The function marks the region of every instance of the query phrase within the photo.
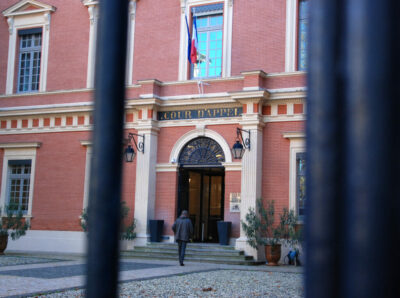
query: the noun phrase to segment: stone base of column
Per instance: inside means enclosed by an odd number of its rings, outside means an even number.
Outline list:
[[[150,235],[146,234],[137,234],[135,239],[134,240],[134,246],[147,246],[147,244],[150,240]]]
[[[253,256],[253,258],[257,261],[265,261],[265,253],[264,246],[260,247],[257,249],[252,248],[247,242],[247,238],[245,237],[236,238],[235,249],[244,251],[246,255]]]

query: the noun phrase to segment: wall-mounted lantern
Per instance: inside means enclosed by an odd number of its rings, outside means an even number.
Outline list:
[[[133,147],[132,146],[132,139],[134,144],[138,152],[140,152],[144,153],[144,143],[145,139],[144,135],[140,135],[135,133],[129,133],[128,136],[128,145],[126,149],[125,150],[125,158],[126,162],[131,162],[134,160],[136,153]],[[135,136],[139,137],[138,138],[138,142],[137,143],[134,137]],[[139,142],[139,138],[142,138],[141,142],[140,140]]]
[[[250,151],[250,132],[249,130],[245,130],[238,128],[237,129],[237,136],[235,144],[233,145],[231,150],[234,158],[237,159],[242,159],[243,156],[246,148],[247,149]],[[244,139],[242,134],[243,132],[248,134],[248,137]]]

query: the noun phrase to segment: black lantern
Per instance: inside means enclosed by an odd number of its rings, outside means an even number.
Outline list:
[[[126,162],[132,162],[136,154],[136,153],[132,147],[133,146],[129,145],[128,146],[125,150],[125,158]]]
[[[246,148],[247,149],[250,150],[250,131],[239,129],[241,128],[237,128],[237,136],[235,144],[233,145],[231,150],[233,155],[234,159],[242,159],[243,156]],[[248,138],[244,139],[243,140],[242,132],[244,132],[248,134]]]
[[[132,140],[138,152],[140,152],[144,153],[144,135],[141,135],[133,133],[129,133],[128,136],[128,145],[126,149],[125,150],[125,158],[126,162],[132,162],[134,159],[136,155],[136,153],[133,147],[132,146]],[[138,137],[138,141],[137,143],[133,136],[137,136]],[[142,138],[142,141],[139,141],[139,138]]]

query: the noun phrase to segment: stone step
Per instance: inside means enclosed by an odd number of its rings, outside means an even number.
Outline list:
[[[210,254],[205,254],[201,255],[196,253],[190,252],[186,252],[184,257],[191,257],[201,259],[205,259],[210,258],[214,259],[239,260],[251,260],[252,258],[251,256],[239,255],[221,255],[209,253]],[[156,258],[159,256],[172,257],[177,259],[178,255],[177,251],[146,251],[132,250],[134,251],[127,252],[126,251],[127,255],[150,256]]]
[[[204,262],[225,264],[248,265],[260,264],[260,262],[255,262],[252,256],[246,256],[243,251],[235,250],[234,246],[225,246],[217,244],[204,243],[188,243],[186,249],[185,260],[196,262]],[[177,243],[154,242],[150,242],[145,246],[135,246],[133,250],[122,252],[122,256],[133,258],[153,259],[168,260],[178,260],[178,247]]]
[[[231,251],[235,251],[235,249],[233,246],[225,245],[214,244],[192,243],[188,243],[187,245],[187,249],[205,250],[207,251],[212,250]],[[177,243],[173,243],[153,242],[149,242],[148,244],[147,242],[147,247],[156,247],[164,249],[172,248],[176,248],[177,247]]]
[[[266,262],[258,262],[254,261],[251,256],[249,259],[245,258],[237,259],[224,258],[218,257],[219,258],[206,257],[202,257],[185,255],[185,261],[192,262],[216,263],[219,264],[243,265],[258,265]],[[179,260],[177,255],[156,255],[156,256],[146,253],[147,254],[135,253],[132,251],[128,251],[130,252],[124,251],[126,252],[122,252],[122,256],[128,258],[150,259],[169,260]]]
[[[235,250],[230,251],[220,250],[210,250],[200,249],[186,248],[186,254],[206,255],[225,256],[243,256],[245,252],[241,251]],[[161,253],[159,254],[166,253],[177,253],[178,246],[165,248],[153,247],[155,248],[149,247],[137,247],[139,246],[135,247],[134,251],[140,252],[144,252]]]

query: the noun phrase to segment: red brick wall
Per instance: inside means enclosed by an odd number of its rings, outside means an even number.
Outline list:
[[[186,127],[175,127],[161,128],[159,132],[158,138],[158,142],[157,163],[168,163],[170,162],[169,158],[173,147],[178,140],[183,135],[187,132],[194,129],[193,125]]]
[[[158,172],[156,176],[157,183],[156,186],[155,218],[164,220],[164,226],[163,235],[173,235],[171,228],[176,218],[177,206],[177,172]]]
[[[87,67],[89,36],[89,15],[87,7],[83,5],[80,1],[47,0],[44,2],[58,8],[52,15],[50,26],[49,51],[47,81],[47,91],[56,90],[86,88]]]
[[[285,33],[286,1],[266,0],[235,0],[233,8],[233,26],[232,49],[232,75],[239,75],[241,71],[250,70],[263,70],[268,73],[271,72],[280,72],[284,71],[285,48]]]
[[[43,3],[55,6],[57,10],[51,14],[49,45],[48,67],[47,80],[47,91],[82,88],[86,87],[87,62],[88,54],[89,32],[89,16],[87,8],[79,1],[46,0]],[[0,94],[4,94],[5,92],[9,40],[8,25],[5,17],[1,14],[0,27]],[[19,2],[17,0],[0,0],[0,12]],[[15,72],[18,73],[18,63],[17,66]],[[18,54],[15,59],[18,60]],[[14,87],[17,82],[14,81]]]
[[[229,171],[225,173],[225,181],[224,214],[224,221],[232,221],[232,226],[231,237],[239,237],[240,233],[240,213],[230,213],[230,193],[241,193],[241,171]]]
[[[134,80],[147,79],[158,79],[162,81],[174,81],[178,79],[179,51],[180,29],[180,2],[173,0],[153,0],[151,1],[138,1],[136,10],[135,36],[133,78]]]
[[[290,140],[282,137],[282,133],[286,132],[303,131],[304,129],[304,122],[299,121],[297,122],[277,122],[267,123],[263,132],[263,151],[262,194],[263,200],[275,200],[275,209],[277,213],[281,212],[283,208],[289,206],[289,182]]]
[[[89,133],[85,132],[67,132],[63,133],[30,134],[26,135],[11,135],[2,138],[2,142],[42,142],[41,148],[37,148],[34,191],[32,205],[32,215],[33,217],[31,221],[33,230],[41,230],[80,231],[79,220],[83,205],[84,180],[85,176],[86,152],[86,147],[81,145],[80,140],[89,140]]]

